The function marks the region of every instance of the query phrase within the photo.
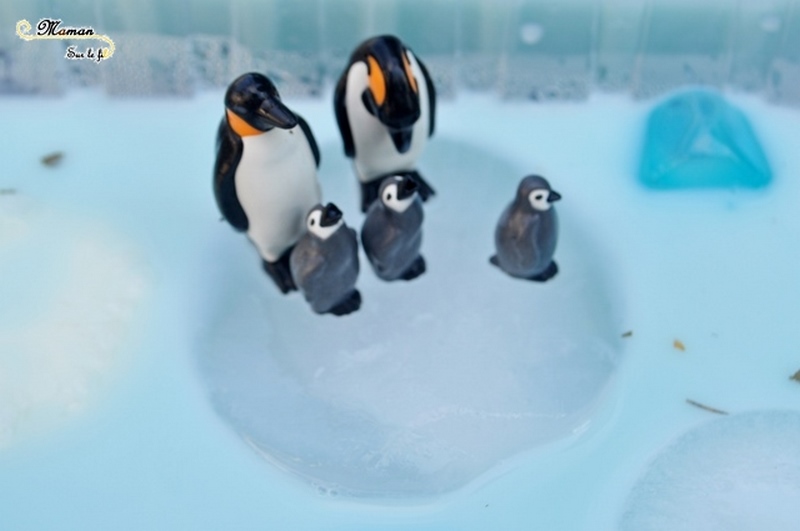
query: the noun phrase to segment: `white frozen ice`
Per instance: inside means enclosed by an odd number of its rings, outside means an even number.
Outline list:
[[[362,253],[362,270],[358,285],[364,300],[361,311],[342,318],[314,315],[299,295],[281,297],[260,271],[251,249],[227,232],[215,256],[229,256],[228,265],[212,283],[220,292],[210,306],[216,308],[200,347],[202,371],[217,409],[247,441],[279,464],[329,490],[363,496],[425,496],[455,489],[507,458],[541,444],[567,436],[589,423],[618,360],[619,338],[618,307],[613,278],[607,275],[603,249],[587,235],[565,197],[561,204],[562,232],[556,258],[562,272],[545,284],[513,279],[489,264],[495,223],[523,177],[501,160],[473,146],[443,140],[426,163],[425,173],[439,193],[426,207],[422,253],[429,270],[415,281],[386,283],[376,279]],[[344,173],[336,187],[354,193],[337,199],[350,226],[360,227],[351,174]],[[557,190],[559,176],[550,176]]]
[[[619,529],[634,531],[692,529],[728,531],[762,529],[773,531],[789,531],[798,529],[800,500],[800,413],[793,411],[763,411],[737,415],[707,423],[685,434],[661,453],[649,466],[630,494]]]
[[[19,196],[6,195],[0,198],[0,271],[4,272],[0,286],[0,441],[0,448],[16,443],[27,435],[51,428],[70,416],[83,410],[119,369],[132,321],[147,290],[147,281],[140,262],[125,239],[86,220],[47,208],[32,200]]]

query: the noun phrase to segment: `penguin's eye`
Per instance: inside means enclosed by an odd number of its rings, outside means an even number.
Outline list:
[[[316,224],[316,220],[315,219],[311,219],[310,221],[310,225],[313,226]]]
[[[372,56],[368,56],[369,87],[375,101],[379,106],[382,105],[386,97],[386,82],[382,71],[376,59]]]
[[[387,194],[386,195],[386,201],[391,201],[392,199],[392,195],[393,194],[389,193]]]
[[[413,74],[409,60],[405,52],[403,55],[403,61],[406,74],[413,91],[417,94],[418,90],[416,79]]]
[[[539,201],[543,200],[544,199],[544,195],[542,194],[537,194],[535,197],[536,200]]]

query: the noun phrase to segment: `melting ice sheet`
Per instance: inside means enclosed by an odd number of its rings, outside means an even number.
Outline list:
[[[670,529],[737,530],[766,529],[773,531],[790,531],[798,528],[798,505],[800,501],[800,413],[786,411],[767,411],[737,415],[704,425],[686,434],[669,447],[651,464],[630,495],[620,529],[641,531]]]
[[[200,367],[217,410],[248,443],[270,460],[331,492],[361,496],[428,496],[458,488],[505,459],[549,441],[566,437],[589,424],[618,361],[620,326],[613,282],[605,273],[602,250],[584,235],[584,228],[567,205],[561,213],[562,231],[556,257],[562,272],[545,284],[512,279],[489,264],[494,226],[503,208],[512,198],[521,175],[470,146],[443,142],[426,166],[426,174],[440,193],[426,205],[423,250],[429,272],[413,282],[384,283],[376,278],[362,255],[358,286],[365,301],[360,312],[342,318],[314,315],[299,295],[280,296],[259,269],[257,256],[244,240],[226,232],[211,253],[227,258],[210,284],[217,286],[216,298],[208,305],[214,309],[199,343]],[[343,174],[338,188],[353,193],[338,201],[349,225],[359,228],[363,219],[357,211],[350,174]]]

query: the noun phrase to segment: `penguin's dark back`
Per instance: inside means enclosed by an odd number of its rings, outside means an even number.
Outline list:
[[[216,146],[217,150],[213,183],[215,198],[219,209],[225,219],[236,229],[240,231],[248,230],[249,222],[236,193],[235,176],[237,167],[241,159],[243,148],[242,140],[228,126],[226,118],[223,117],[218,128]]]

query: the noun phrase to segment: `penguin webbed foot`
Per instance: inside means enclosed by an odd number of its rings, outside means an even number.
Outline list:
[[[262,260],[262,266],[267,275],[271,278],[278,288],[283,294],[287,294],[292,291],[296,291],[297,287],[292,276],[290,268],[289,261],[292,249],[290,247],[276,262],[270,262],[266,260]]]
[[[416,183],[418,187],[417,191],[422,201],[425,202],[431,197],[436,194],[434,189],[422,176],[418,171],[414,170],[405,174]]]
[[[519,276],[511,274],[514,277],[537,282],[546,282],[555,276],[559,270],[555,261],[553,259],[544,271],[527,277]],[[497,267],[507,273],[500,264],[497,255],[492,255],[489,260],[490,264]]]
[[[549,280],[555,276],[558,272],[558,267],[555,261],[551,261],[547,268],[542,272],[536,275],[529,277],[529,280],[539,282],[544,282]]]
[[[414,279],[418,277],[423,274],[426,270],[426,263],[423,257],[420,254],[411,265],[399,278],[403,280],[409,281]]]
[[[356,311],[360,308],[362,302],[361,293],[357,290],[353,290],[349,296],[349,297],[332,308],[327,312],[337,316],[343,316]]]

